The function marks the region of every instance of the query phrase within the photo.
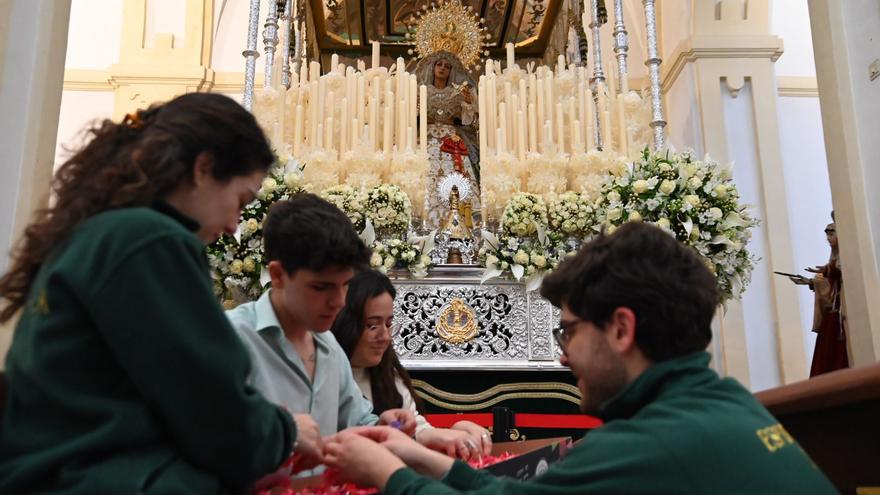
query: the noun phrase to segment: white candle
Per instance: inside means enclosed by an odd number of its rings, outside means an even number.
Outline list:
[[[357,60],[357,71],[359,72],[363,72],[366,70],[366,66],[364,61],[362,60]]]
[[[326,78],[321,77],[318,81],[318,96],[316,101],[318,114],[317,113],[318,122],[323,124],[326,117],[325,115],[326,109],[327,98],[326,87]]]
[[[516,118],[517,126],[517,154],[520,161],[524,161],[525,159],[526,146],[525,143],[525,119],[522,111],[518,109]]]
[[[555,145],[552,138],[552,130],[551,125],[549,121],[544,123],[544,130],[543,134],[544,136],[543,153],[546,155],[552,155],[555,149]]]
[[[386,158],[389,157],[391,151],[392,133],[393,119],[392,115],[393,109],[389,102],[385,104],[384,111],[383,142],[383,151],[385,154]]]
[[[421,85],[419,89],[419,125],[420,137],[419,141],[420,145],[420,149],[423,154],[427,153],[427,105],[428,107],[427,98],[427,89],[425,85]],[[482,126],[481,127],[481,137],[484,137]],[[481,142],[481,152],[485,143]]]
[[[375,152],[378,148],[378,131],[379,127],[378,116],[378,107],[379,105],[377,97],[371,97],[369,107],[369,116],[370,120],[367,124],[367,133],[369,141],[369,152]]]
[[[363,130],[360,124],[361,121],[356,117],[352,119],[352,127],[353,131],[351,144],[350,149],[356,152],[361,151],[363,141],[362,140],[362,132]]]
[[[365,104],[365,89],[366,91],[365,80],[362,74],[356,74],[356,90],[355,113],[352,115],[357,117],[359,122],[364,122]],[[358,133],[361,131],[356,128],[354,132]],[[359,138],[358,134],[354,135]]]
[[[556,120],[555,118],[557,133],[557,143],[558,149],[560,153],[565,152],[566,148],[565,147],[564,118],[563,107],[562,103],[557,103],[556,106]]]
[[[514,59],[515,61],[514,52],[514,47],[513,43],[506,43],[507,63],[507,68],[511,70],[514,66]]]
[[[565,69],[566,65],[565,61],[565,57],[563,54],[559,54],[557,58],[557,66],[556,71],[557,75],[562,75],[562,74]]]
[[[586,147],[588,151],[597,147],[595,141],[595,106],[591,95],[587,95],[585,104],[586,112]]]
[[[323,145],[323,133],[324,125],[322,124],[318,124],[317,127],[317,137],[314,145],[316,149],[321,149]]]
[[[380,43],[377,41],[372,41],[372,55],[371,68],[378,68],[380,65]]]
[[[406,151],[413,151],[414,147],[413,136],[413,130],[411,126],[408,126],[406,134],[407,138],[406,147]]]
[[[303,129],[304,109],[301,104],[297,104],[295,112],[293,154],[295,158],[301,157],[301,148],[303,137]]]
[[[537,123],[543,128],[545,120],[545,116],[544,107],[545,103],[544,100],[546,96],[544,89],[544,81],[542,77],[541,79],[537,79],[537,111],[536,115],[537,119]],[[546,144],[543,140],[543,132],[539,140],[543,148]]]
[[[398,117],[399,115],[398,124],[398,128],[397,151],[400,152],[405,148],[407,140],[407,131],[408,127],[406,123],[406,119],[407,109],[403,104],[399,106]]]
[[[343,97],[340,104],[340,141],[339,148],[340,156],[347,151],[348,142],[350,133],[349,125],[350,121],[348,117],[349,114],[348,99]]]
[[[518,110],[523,111],[524,116],[527,110],[528,100],[528,94],[526,88],[526,78],[521,78],[518,85],[518,90],[517,94],[519,103]]]
[[[323,145],[324,149],[333,152],[335,158],[335,151],[333,137],[333,128],[334,126],[332,117],[327,117],[324,127],[324,141]]]
[[[611,118],[609,110],[604,110],[601,115],[602,134],[603,146],[603,150],[609,151],[613,150],[612,136],[611,125]]]
[[[480,76],[480,81],[478,84],[479,91],[477,97],[477,111],[479,111],[481,120],[486,118],[486,84],[485,86],[486,76]],[[489,152],[488,143],[486,139],[486,124],[480,126],[480,156],[485,156]],[[422,117],[418,124],[422,127],[425,127],[425,119]]]
[[[580,144],[580,140],[577,138],[580,131],[578,122],[579,122],[576,109],[576,99],[573,97],[568,97],[568,108],[570,127],[569,135],[570,145],[570,152],[573,153],[582,151],[575,146]]]
[[[336,141],[332,138],[335,132],[334,112],[335,108],[335,93],[331,90],[327,96],[326,103],[328,108],[327,109],[324,122],[325,122],[325,138],[324,147],[327,149],[333,149],[332,143]]]
[[[507,134],[506,104],[503,102],[498,105],[499,107],[499,127],[502,132],[502,136],[506,137],[508,133]],[[506,141],[500,141],[497,145],[499,153],[506,151]]]
[[[628,155],[628,142],[627,127],[626,123],[623,98],[618,98],[616,103],[618,126],[618,148],[623,155]]]
[[[407,122],[407,126],[410,128],[408,133],[413,133],[412,137],[413,141],[413,149],[414,151],[416,125],[416,121],[418,113],[417,99],[419,95],[417,80],[416,76],[411,74],[409,80],[408,101],[409,105]]]
[[[517,124],[517,112],[519,109],[519,102],[516,94],[512,94],[510,101],[507,105],[507,112],[509,117],[508,126],[509,132],[511,133],[509,140],[510,149],[513,150],[517,149],[518,145],[518,134],[516,134]]]
[[[503,128],[498,128],[496,134],[496,140],[498,144],[498,154],[502,153],[505,147],[505,132]]]
[[[310,148],[314,149],[318,147],[319,134],[318,127],[320,124],[318,117],[318,110],[320,106],[320,102],[318,100],[318,83],[314,81],[310,83],[309,94],[309,136],[308,143]]]
[[[574,129],[572,147],[572,153],[578,153],[583,152],[582,146],[581,135],[580,120],[574,120],[572,125]]]
[[[339,64],[339,58],[338,54],[334,53],[331,56],[331,69],[330,67],[331,72],[336,72],[338,68]]]
[[[310,81],[317,81],[320,76],[320,65],[317,61],[312,61],[309,65],[309,71],[310,71],[309,75]]]
[[[305,86],[308,82],[308,64],[302,63],[300,67],[300,71],[298,83],[299,88]]]
[[[533,102],[528,105],[528,110],[529,150],[532,152],[539,152],[537,144],[537,129],[536,106]]]
[[[490,131],[497,128],[495,116],[497,111],[495,96],[495,91],[496,79],[494,74],[490,74],[487,79],[486,84],[487,101],[486,104],[487,129],[491,132],[487,133],[488,148],[493,149],[497,148],[496,133]]]

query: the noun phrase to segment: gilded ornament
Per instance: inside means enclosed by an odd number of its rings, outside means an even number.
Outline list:
[[[443,51],[448,52],[456,56],[468,71],[479,63],[487,35],[481,19],[469,8],[464,7],[458,0],[449,0],[424,10],[409,28],[413,31],[406,36],[414,41],[416,58],[423,59],[435,53]]]
[[[450,301],[446,307],[442,309],[437,318],[436,325],[438,335],[444,340],[452,344],[460,344],[468,341],[474,338],[477,334],[479,330],[476,320],[476,316],[472,308],[463,300],[459,298],[455,298]]]

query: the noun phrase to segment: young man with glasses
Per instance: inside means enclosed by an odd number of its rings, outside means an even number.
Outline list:
[[[719,377],[708,365],[711,357],[705,350],[711,340],[711,322],[720,301],[715,280],[702,258],[659,228],[643,223],[628,223],[612,234],[591,241],[544,280],[540,294],[562,310],[560,328],[554,334],[563,351],[560,361],[572,369],[582,397],[581,410],[604,419],[605,425],[592,431],[559,462],[542,475],[525,482],[497,478],[425,449],[389,428],[363,428],[337,435],[325,444],[326,460],[348,479],[378,487],[385,495],[475,493],[558,494],[593,493],[661,494],[770,493],[829,494],[838,492],[776,419],[736,379]]]
[[[243,304],[226,313],[251,356],[252,366],[248,381],[271,401],[286,407],[294,415],[301,433],[298,438],[312,443],[311,456],[296,467],[313,465],[321,462],[321,437],[358,425],[395,424],[408,433],[415,430],[415,419],[411,412],[401,409],[387,410],[379,418],[373,412],[372,404],[363,397],[353,377],[347,357],[329,330],[339,312],[345,304],[347,288],[356,271],[368,267],[369,251],[358,237],[349,219],[336,207],[315,195],[302,193],[272,206],[263,224],[264,251],[272,287],[256,301]]]

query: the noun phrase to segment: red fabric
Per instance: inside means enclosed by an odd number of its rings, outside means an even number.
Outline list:
[[[849,367],[846,337],[841,326],[839,307],[839,295],[836,295],[832,304],[832,308],[823,311],[821,324],[817,336],[810,374],[810,377]],[[841,271],[829,262],[823,273],[831,285],[833,294],[839,294],[841,283]]]
[[[514,415],[514,426],[528,428],[547,428],[592,429],[602,425],[602,421],[596,417],[574,414],[535,414],[519,413]],[[464,414],[430,414],[424,415],[430,424],[434,426],[447,428],[459,421],[467,420],[484,427],[489,427],[493,425],[493,415],[489,413],[466,413]]]
[[[465,176],[468,176],[464,169],[462,157],[468,155],[467,145],[459,138],[447,137],[442,138],[440,150],[449,154],[452,155],[455,170]]]

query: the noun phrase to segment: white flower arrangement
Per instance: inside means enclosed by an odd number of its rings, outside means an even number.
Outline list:
[[[347,215],[357,231],[362,231],[365,227],[365,216],[364,212],[367,206],[367,195],[363,190],[347,185],[336,185],[326,189],[321,192],[321,197],[337,207]]]
[[[242,302],[258,298],[265,289],[265,260],[263,252],[262,224],[270,206],[277,201],[285,200],[307,188],[303,181],[302,168],[292,159],[287,166],[291,172],[285,172],[284,167],[279,165],[272,169],[264,180],[255,200],[243,207],[237,235],[225,235],[207,247],[207,255],[216,294],[225,308],[230,308]]]
[[[393,153],[386,173],[385,182],[399,187],[410,199],[413,216],[421,218],[423,214],[426,191],[426,178],[429,165],[429,157],[425,154],[407,150],[403,152]]]
[[[365,214],[381,237],[390,237],[394,235],[402,235],[406,233],[409,227],[412,213],[412,207],[409,198],[398,186],[390,184],[382,184],[371,189],[366,192],[366,210]]]
[[[567,181],[569,154],[556,152],[552,154],[544,154],[530,153],[527,158],[524,170],[528,171],[526,183],[526,190],[537,195],[559,194],[567,189]]]
[[[545,229],[548,225],[547,206],[541,197],[531,193],[517,193],[508,201],[501,218],[502,233],[512,236],[526,237],[536,235],[539,229]]]
[[[387,273],[390,269],[401,268],[409,270],[414,278],[423,278],[427,276],[428,270],[432,264],[430,254],[434,247],[434,242],[436,231],[424,236],[415,236],[411,234],[407,239],[393,238],[382,241],[376,239],[376,233],[371,222],[367,220],[366,227],[360,237],[372,251],[370,262],[371,267],[383,273]]]
[[[313,192],[321,191],[325,189],[339,184],[341,162],[336,158],[335,153],[329,150],[317,149],[308,153],[302,160],[305,165],[303,169],[304,181],[310,184]]]
[[[522,182],[519,173],[519,162],[511,153],[503,152],[493,156],[483,158],[481,164],[481,175],[484,179],[481,184],[482,206],[488,220],[499,220],[504,207],[512,196],[522,189]]]
[[[508,273],[517,281],[521,280],[525,277],[527,291],[533,291],[540,287],[541,281],[545,275],[556,268],[562,259],[571,254],[567,245],[555,236],[547,235],[542,226],[535,225],[537,237],[525,238],[514,235],[504,234],[497,236],[487,231],[482,232],[483,243],[478,252],[478,256],[481,262],[486,268],[480,282],[485,282],[491,278],[500,277]]]
[[[748,207],[739,204],[739,194],[732,180],[730,169],[710,159],[695,160],[691,153],[652,152],[646,149],[630,171],[607,184],[597,209],[597,219],[610,232],[627,221],[642,221],[654,223],[694,249],[705,258],[707,265],[717,277],[719,289],[724,301],[740,297],[750,278],[756,260],[746,249],[752,230],[759,222],[750,215]]]
[[[355,188],[364,189],[374,187],[382,183],[383,172],[386,167],[387,157],[381,152],[365,152],[360,150],[346,152],[342,158],[342,173],[345,184]]]
[[[595,211],[594,206],[587,195],[572,191],[568,191],[562,194],[548,197],[547,204],[549,227],[550,231],[562,237],[581,239],[592,233],[595,222]]]

